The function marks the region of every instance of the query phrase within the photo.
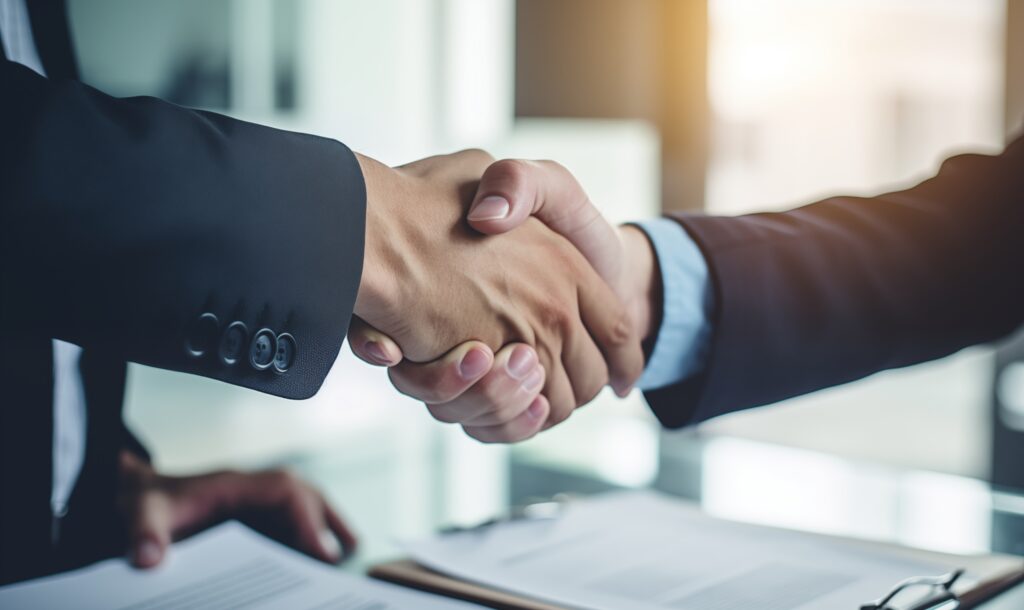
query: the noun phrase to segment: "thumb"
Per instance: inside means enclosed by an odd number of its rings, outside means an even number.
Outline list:
[[[138,496],[129,531],[129,543],[131,562],[136,568],[152,568],[161,562],[172,539],[173,517],[169,499],[165,494],[155,491],[144,491]]]
[[[431,362],[419,363],[404,361],[389,370],[389,376],[396,389],[400,392],[430,405],[450,402],[461,395],[486,374],[494,363],[494,352],[484,343],[477,341],[468,341],[457,346],[441,357]]]
[[[388,336],[382,333],[357,316],[353,316],[349,326],[348,337],[349,346],[355,355],[369,364],[392,367],[402,361],[403,355],[401,348]]]
[[[567,239],[580,251],[602,278],[623,298],[621,244],[618,231],[604,219],[573,175],[564,166],[552,161],[500,160],[490,165],[482,175],[476,195],[467,216],[467,220],[472,227],[485,234],[503,233],[514,229],[533,216]]]

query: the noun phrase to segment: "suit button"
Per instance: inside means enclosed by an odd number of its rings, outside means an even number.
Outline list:
[[[248,336],[247,326],[238,320],[229,325],[222,335],[219,347],[218,354],[222,363],[226,365],[234,365],[242,358],[246,348]]]
[[[294,361],[296,353],[296,343],[294,337],[288,333],[281,333],[277,338],[277,347],[274,358],[273,365],[276,372],[281,373],[285,373],[292,365]]]
[[[206,312],[200,315],[189,326],[186,332],[184,347],[187,355],[198,358],[202,356],[215,345],[218,337],[219,323],[218,319],[214,314]]]
[[[276,352],[276,335],[269,329],[265,328],[256,332],[250,344],[249,351],[249,361],[251,366],[258,370],[265,370],[271,366]]]

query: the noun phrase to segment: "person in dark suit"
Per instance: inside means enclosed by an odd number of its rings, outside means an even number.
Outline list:
[[[944,357],[966,347],[1007,337],[1024,323],[1024,138],[1018,138],[997,155],[964,154],[947,159],[935,176],[907,189],[871,197],[834,197],[786,212],[727,217],[684,214],[612,228],[599,215],[573,177],[563,168],[551,162],[501,161],[488,168],[468,217],[473,226],[486,235],[509,231],[532,214],[571,240],[627,303],[649,356],[638,384],[662,425],[675,428],[859,379],[876,372]],[[508,403],[517,378],[506,369],[495,367],[480,382],[459,382],[446,357],[429,364],[400,362],[401,350],[392,345],[391,376],[400,390],[427,402],[432,413],[443,421],[459,423],[479,439],[477,423],[485,420],[499,431],[481,440],[516,442],[556,422],[523,427]],[[349,338],[356,350],[366,339],[385,345],[389,337],[373,328],[362,327]]]
[[[433,157],[394,170],[325,138],[276,130],[147,98],[115,99],[78,81],[63,1],[58,0],[0,1],[0,135],[0,257],[0,321],[6,344],[0,363],[0,583],[66,569],[138,544],[137,565],[153,565],[172,536],[206,521],[182,523],[149,510],[198,496],[234,499],[247,507],[282,511],[298,533],[291,542],[322,559],[336,559],[330,546],[318,541],[317,523],[348,543],[347,529],[313,489],[280,473],[220,474],[183,480],[162,477],[147,465],[145,453],[121,422],[126,360],[202,376],[298,400],[315,394],[334,361],[354,314],[395,338],[407,357],[429,362],[469,338],[481,339],[483,347],[465,352],[459,364],[465,379],[478,379],[490,368],[501,346],[524,340],[540,354],[529,363],[530,401],[540,418],[573,410],[609,382],[624,391],[643,368],[640,346],[610,288],[565,239],[536,222],[506,239],[479,240],[461,220],[476,182],[493,159],[479,150]]]

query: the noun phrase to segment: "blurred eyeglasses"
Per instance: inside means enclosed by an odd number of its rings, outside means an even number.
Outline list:
[[[951,588],[965,571],[961,569],[940,576],[928,577],[917,577],[906,579],[895,586],[888,594],[876,601],[862,605],[860,610],[954,610],[961,607],[961,602]]]

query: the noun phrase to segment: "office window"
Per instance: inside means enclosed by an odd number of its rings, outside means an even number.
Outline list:
[[[706,203],[709,212],[725,214],[784,209],[835,194],[872,194],[910,184],[934,172],[943,158],[961,151],[996,151],[1003,143],[1003,51],[1004,3],[1000,0],[871,0],[849,1],[778,0],[768,3],[752,0],[710,0],[709,92],[714,124]],[[977,348],[936,363],[885,373],[864,381],[791,401],[784,407],[734,415],[706,425],[706,430],[937,470],[982,475],[987,472],[991,357],[987,348]]]

